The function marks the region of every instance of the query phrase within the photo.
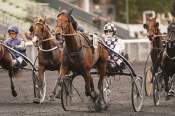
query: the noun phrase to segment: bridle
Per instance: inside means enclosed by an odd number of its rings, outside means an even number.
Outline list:
[[[166,34],[161,34],[158,28],[159,27],[154,27],[154,29],[152,29],[148,28],[147,31],[148,33],[146,34],[149,39],[153,45],[154,40],[157,38],[161,37],[165,37],[168,35]],[[160,47],[158,47],[154,48],[156,47],[152,48],[152,49],[156,49],[161,50],[163,49]],[[164,38],[160,38],[162,39],[164,39],[159,41],[163,41],[161,42],[165,41]],[[151,31],[152,34],[149,33]],[[155,26],[155,25],[154,24],[154,26]],[[164,45],[163,44],[163,46],[164,46]]]
[[[44,39],[42,40],[38,39],[38,45],[35,47],[38,47],[39,51],[46,52],[50,52],[55,50],[59,48],[58,46],[52,47],[54,48],[46,49],[45,49],[41,47],[42,43],[48,41],[56,39],[52,37],[47,38],[49,39]],[[42,25],[44,29],[45,27],[45,25],[40,22],[36,22],[35,25],[38,24]],[[36,36],[37,36],[37,35],[36,34]],[[39,37],[38,36],[38,38],[39,38]]]
[[[62,29],[61,33],[57,33],[57,37],[58,36],[61,38],[69,37],[74,36],[78,36],[76,35],[80,36],[79,35],[75,30],[73,33],[63,33],[64,30],[65,32],[65,28],[70,28],[67,26],[69,26],[71,22],[72,21],[68,20],[68,23],[65,27],[61,24],[63,24],[62,21],[63,20],[59,21],[60,23],[60,25],[57,24],[56,27],[58,27]],[[78,51],[70,51],[67,49],[66,48],[67,55],[71,61],[73,61],[72,57],[77,56],[79,56],[81,54],[82,48],[83,47],[82,45]],[[81,39],[80,42],[81,44]]]
[[[68,34],[62,33],[58,33],[60,34],[56,33],[59,34],[57,36],[65,37],[68,36],[74,36],[78,35],[75,31],[74,33]],[[64,30],[64,26],[61,24],[63,24],[61,20],[60,23],[60,25],[57,24],[56,27],[60,27],[63,31]],[[65,28],[68,28],[69,25],[67,25],[71,23],[70,18],[69,16],[66,17],[69,17],[68,20],[69,18],[68,23]],[[57,17],[60,15],[61,15],[60,13]]]

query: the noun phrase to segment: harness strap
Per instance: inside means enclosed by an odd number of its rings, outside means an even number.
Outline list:
[[[93,45],[89,39],[88,36],[87,36],[83,33],[80,32],[79,34],[84,38],[88,45],[91,49],[93,54],[94,54],[95,49]]]
[[[48,40],[54,40],[56,38],[48,38],[50,39],[45,39],[40,42],[50,41]]]
[[[57,49],[59,47],[57,46],[56,46],[50,49],[46,49],[48,50],[41,48],[39,45],[39,50],[45,52],[50,52]]]

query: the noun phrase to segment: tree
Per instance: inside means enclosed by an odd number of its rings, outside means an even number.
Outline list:
[[[129,4],[129,19],[130,23],[136,23],[141,22],[142,18],[142,15],[143,11],[148,10],[154,10],[156,12],[162,13],[166,13],[172,11],[172,12],[175,16],[175,3],[174,0],[128,0]],[[126,15],[125,4],[125,0],[112,0],[112,2],[111,3],[115,5],[116,9],[116,20],[122,22],[126,22],[125,13]],[[172,7],[172,3],[174,2],[173,7],[174,9],[172,10],[171,11]]]

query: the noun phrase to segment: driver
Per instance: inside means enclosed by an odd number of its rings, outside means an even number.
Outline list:
[[[18,27],[15,25],[11,25],[8,29],[9,38],[7,39],[6,39],[4,43],[8,46],[25,55],[26,55],[26,49],[24,41],[18,37],[19,31]],[[13,57],[12,64],[14,66],[21,66],[23,67],[27,65],[28,64],[24,61],[23,57],[22,57],[18,54],[14,52],[13,51],[12,59]]]
[[[123,55],[124,49],[124,45],[123,41],[119,38],[118,38],[116,34],[117,34],[116,28],[114,24],[112,23],[107,23],[104,27],[104,33],[103,35],[106,45],[117,53],[121,55]],[[112,69],[116,68],[116,63],[115,63],[116,61],[119,69],[124,69],[124,65],[122,61],[123,60],[121,60],[115,55],[111,52],[110,55],[111,53],[111,57],[109,57],[109,61],[110,61],[109,63]]]

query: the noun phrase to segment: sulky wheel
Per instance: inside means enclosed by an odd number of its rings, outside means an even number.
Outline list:
[[[41,103],[44,101],[46,94],[46,82],[45,81],[41,82],[43,81],[39,80],[38,75],[39,75],[38,70],[39,65],[38,64],[38,56],[37,56],[34,62],[33,71],[32,77],[33,77],[34,92],[34,98],[33,103],[38,103],[36,104]],[[45,71],[44,73],[44,78],[45,80]]]
[[[138,75],[135,80],[135,81],[132,82],[132,91],[131,95],[132,99],[132,105],[135,112],[136,112],[140,111],[142,106],[144,94],[144,86],[143,88],[144,84],[144,79],[142,77],[138,77]]]
[[[160,101],[160,93],[159,82],[159,78],[160,74],[158,73],[157,72],[153,78],[153,97],[154,105],[157,106],[159,105]]]
[[[62,82],[61,91],[61,103],[64,110],[65,111],[69,111],[71,109],[72,97],[72,92],[71,88],[72,90],[71,84],[72,86],[72,82],[70,78],[69,77],[65,77]]]
[[[33,82],[34,95],[34,98],[36,98],[36,92],[38,87],[36,83],[37,83],[37,77],[38,79],[37,74],[37,72],[33,70],[32,74]]]
[[[152,67],[150,67],[146,70],[145,79],[145,92],[147,96],[151,96],[153,92],[153,79],[152,81],[153,78]]]
[[[103,82],[103,98],[105,103],[108,104],[109,104],[110,100],[110,96],[112,91],[111,90],[111,85],[112,83],[111,78],[107,77],[106,77]]]
[[[38,79],[38,66],[37,66],[37,59],[38,59],[38,57],[35,58],[34,65],[33,66],[34,66],[32,70],[33,88],[34,89],[34,98],[36,98],[36,92],[38,88],[38,86],[37,86],[37,79]],[[36,68],[34,69],[34,68]],[[35,70],[35,69],[37,69]]]

